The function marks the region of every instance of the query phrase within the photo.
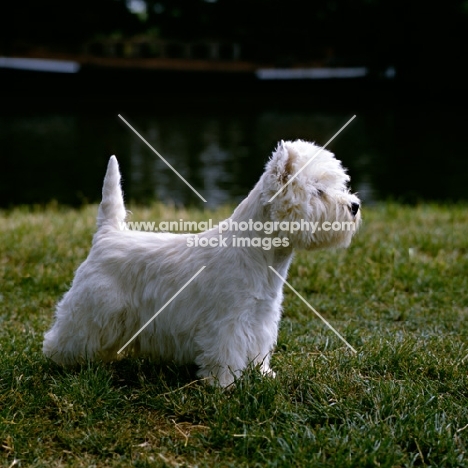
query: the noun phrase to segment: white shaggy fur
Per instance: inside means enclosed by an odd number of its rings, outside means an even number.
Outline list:
[[[203,266],[207,266],[125,350],[123,354],[141,355],[178,363],[196,363],[199,367],[199,376],[208,378],[222,386],[230,385],[250,363],[259,364],[263,372],[273,374],[269,366],[270,355],[276,342],[283,295],[283,283],[269,268],[270,265],[285,279],[293,254],[293,247],[311,249],[349,245],[354,231],[276,232],[269,235],[258,231],[224,232],[228,247],[187,247],[188,234],[152,233],[119,229],[126,216],[120,182],[120,176],[117,159],[111,156],[103,186],[103,198],[98,211],[97,228],[89,255],[77,270],[72,286],[57,306],[54,325],[45,335],[43,350],[46,356],[63,365],[74,364],[93,359],[110,360],[118,358],[117,351]],[[265,172],[248,196],[236,209],[230,219],[237,222],[250,220],[259,221],[351,221],[358,227],[360,219],[359,199],[347,189],[349,177],[337,159],[329,152],[309,142],[299,140],[280,143],[267,164]],[[266,250],[261,247],[232,247],[233,236],[248,237],[288,237],[291,244]],[[311,159],[310,163],[270,204],[269,199]],[[201,238],[219,237],[218,227],[195,235]]]

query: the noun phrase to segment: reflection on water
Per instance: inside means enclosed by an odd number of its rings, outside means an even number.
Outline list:
[[[429,115],[392,110],[386,111],[352,111],[317,112],[306,110],[263,109],[223,110],[209,108],[175,113],[167,109],[151,115],[134,111],[122,114],[169,163],[214,206],[228,202],[236,202],[246,196],[261,174],[265,163],[279,140],[301,138],[325,144],[355,112],[358,117],[328,146],[350,171],[353,188],[366,203],[391,197],[405,201],[432,200],[455,200],[468,198],[467,142],[464,138],[465,121],[455,115]],[[157,199],[178,204],[198,204],[200,199],[114,114],[90,113],[16,115],[0,117],[0,206],[28,203],[43,203],[52,200],[73,205],[99,201],[101,186],[107,160],[111,154],[116,154],[121,166],[126,199],[141,202]]]
[[[245,193],[245,181],[256,178],[251,174],[256,165],[248,161],[254,158],[249,155],[245,131],[237,118],[220,120],[209,116],[198,120],[194,116],[160,119],[149,118],[139,121],[138,129],[158,152],[213,206],[228,202]],[[130,156],[129,190],[133,198],[140,200],[153,198],[183,204],[198,202],[198,197],[177,175],[136,136],[132,134],[130,140]],[[256,168],[261,171],[261,157]]]

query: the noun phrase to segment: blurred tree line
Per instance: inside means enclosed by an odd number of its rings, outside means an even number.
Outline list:
[[[428,2],[420,0],[328,0],[311,2],[300,0],[86,0],[75,1],[51,0],[10,0],[0,5],[0,53],[6,53],[19,44],[33,44],[58,47],[67,50],[77,50],[85,41],[98,36],[130,36],[146,34],[156,35],[161,38],[186,40],[209,39],[233,41],[241,44],[244,58],[286,65],[312,59],[332,50],[337,65],[341,60],[371,66],[377,69],[392,65],[409,78],[426,70],[441,80],[449,70],[453,78],[461,82],[466,79],[464,62],[467,56],[468,34],[468,0],[446,0],[442,2]]]

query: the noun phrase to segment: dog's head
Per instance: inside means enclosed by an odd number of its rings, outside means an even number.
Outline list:
[[[346,171],[332,153],[310,142],[298,140],[294,141],[281,141],[266,166],[266,170],[262,177],[262,195],[264,205],[269,212],[269,218],[274,221],[300,224],[301,228],[294,232],[284,233],[291,239],[292,247],[310,249],[332,247],[347,247],[361,222],[360,201],[356,195],[349,192],[348,185],[350,178]],[[306,223],[309,223],[309,229],[305,229]]]

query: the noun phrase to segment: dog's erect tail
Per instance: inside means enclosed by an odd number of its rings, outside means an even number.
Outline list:
[[[120,182],[121,177],[117,160],[115,156],[111,156],[108,165],[106,174],[104,180],[102,192],[102,200],[98,210],[97,225],[98,229],[105,225],[111,226],[117,229],[121,228],[120,224],[125,220],[126,214]]]

